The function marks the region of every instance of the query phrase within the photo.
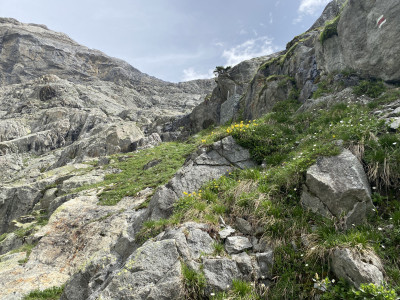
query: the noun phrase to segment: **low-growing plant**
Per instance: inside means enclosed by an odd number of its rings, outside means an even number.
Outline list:
[[[2,233],[4,234],[0,235],[0,242],[1,242],[6,239],[6,238],[8,234],[6,233]]]
[[[381,80],[363,80],[356,86],[353,89],[354,94],[358,96],[365,95],[367,95],[372,98],[376,98],[380,96],[382,93],[386,91],[386,87],[385,86]]]
[[[36,290],[31,292],[26,296],[22,299],[25,300],[55,300],[59,299],[63,292],[64,288],[64,286],[60,286],[62,287],[53,287],[43,290]]]
[[[338,35],[337,27],[340,20],[340,15],[339,15],[332,20],[327,22],[325,25],[325,26],[320,35],[320,41],[323,45],[325,42],[325,41],[332,37],[336,35]]]
[[[202,271],[198,271],[194,270],[182,262],[182,270],[183,282],[185,294],[185,299],[191,299],[196,300],[207,299],[205,294],[206,280],[204,275]]]
[[[225,252],[224,246],[223,244],[218,242],[214,242],[213,245],[214,251],[214,255],[217,255],[222,256]]]
[[[317,283],[323,288],[319,289],[325,292],[321,295],[321,299],[326,300],[342,299],[357,300],[373,299],[376,300],[394,300],[398,299],[396,292],[391,288],[385,285],[376,285],[372,283],[366,284],[361,284],[358,289],[349,286],[349,284],[343,281],[338,281],[338,283],[332,282],[327,278]]]

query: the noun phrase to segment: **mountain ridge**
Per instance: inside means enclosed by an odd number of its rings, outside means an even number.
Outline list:
[[[398,53],[400,23],[396,1],[367,2],[335,0],[329,3],[322,15],[308,31],[289,42],[285,50],[263,57],[252,59],[223,70],[216,79],[175,84],[158,81],[119,61],[66,40],[52,42],[48,37],[59,36],[43,27],[0,18],[0,67],[1,71],[0,105],[0,297],[7,299],[29,299],[47,294],[65,300],[108,299],[361,299],[381,293],[388,299],[395,299],[400,291],[398,251],[399,232],[400,142],[400,92],[395,83],[400,81]],[[375,20],[383,14],[389,20],[382,26]],[[31,30],[30,36],[17,33],[21,26]]]

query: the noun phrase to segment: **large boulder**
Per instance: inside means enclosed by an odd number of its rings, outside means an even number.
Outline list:
[[[182,299],[181,276],[181,263],[179,259],[179,253],[175,242],[172,238],[160,241],[147,243],[132,254],[128,259],[125,265],[114,277],[108,286],[101,292],[100,297],[102,299],[165,299]],[[68,295],[64,298],[68,300]]]
[[[318,159],[316,164],[312,165],[307,171],[306,180],[301,198],[301,202],[304,207],[324,216],[330,218],[334,217],[340,219],[344,218],[344,223],[347,227],[360,224],[366,221],[367,215],[372,212],[374,207],[371,198],[371,192],[367,177],[360,162],[349,150],[343,150],[340,155],[333,157],[323,157]]]
[[[342,278],[359,289],[361,283],[372,283],[376,285],[381,285],[384,281],[382,261],[373,253],[369,252],[359,252],[359,251],[346,248],[341,249],[339,248],[333,251],[332,256],[332,267],[333,271],[338,278]]]

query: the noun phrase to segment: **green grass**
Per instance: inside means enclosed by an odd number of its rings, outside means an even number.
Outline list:
[[[388,91],[382,95],[372,101],[373,102],[368,103],[368,108],[371,109],[375,109],[381,106],[392,102],[398,99],[400,99],[400,89],[398,88],[396,88]]]
[[[182,264],[182,272],[183,280],[185,295],[185,299],[191,299],[195,300],[202,299],[206,299],[204,290],[206,286],[206,280],[204,275],[202,271],[196,271],[192,269],[183,263]]]
[[[51,300],[56,300],[60,298],[63,292],[64,288],[64,286],[60,286],[62,287],[54,287],[47,289],[40,291],[42,290],[36,290],[31,292],[26,296],[22,299],[25,300],[40,300],[44,299]]]
[[[214,255],[216,255],[223,256],[225,253],[224,244],[218,242],[214,242],[213,245],[214,251]]]
[[[313,93],[312,98],[315,99],[319,98],[320,97],[330,93],[333,91],[331,85],[328,81],[323,81],[319,83],[318,86],[317,90]]]
[[[196,147],[199,142],[197,139],[186,143],[176,142],[163,143],[156,147],[133,153],[115,155],[112,157],[114,162],[110,163],[111,167],[122,170],[117,174],[108,174],[103,182],[93,185],[81,187],[73,192],[77,192],[91,188],[105,187],[103,191],[100,195],[100,205],[115,205],[123,198],[129,196],[134,196],[140,191],[148,187],[155,188],[168,182],[176,172],[183,164],[186,158]],[[143,168],[146,164],[156,159],[162,161],[155,166],[144,171]]]

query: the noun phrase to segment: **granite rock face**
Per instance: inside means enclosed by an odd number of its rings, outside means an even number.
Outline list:
[[[324,71],[331,72],[337,70],[352,69],[358,71],[361,75],[380,78],[386,81],[396,82],[400,82],[400,71],[399,66],[400,56],[397,49],[400,42],[400,38],[398,34],[398,29],[400,25],[400,21],[398,17],[399,11],[398,2],[394,0],[390,1],[370,1],[366,2],[353,0],[349,0],[340,15],[340,19],[337,28],[337,35],[333,36],[324,43],[316,44],[317,48],[317,60],[320,66]]]

